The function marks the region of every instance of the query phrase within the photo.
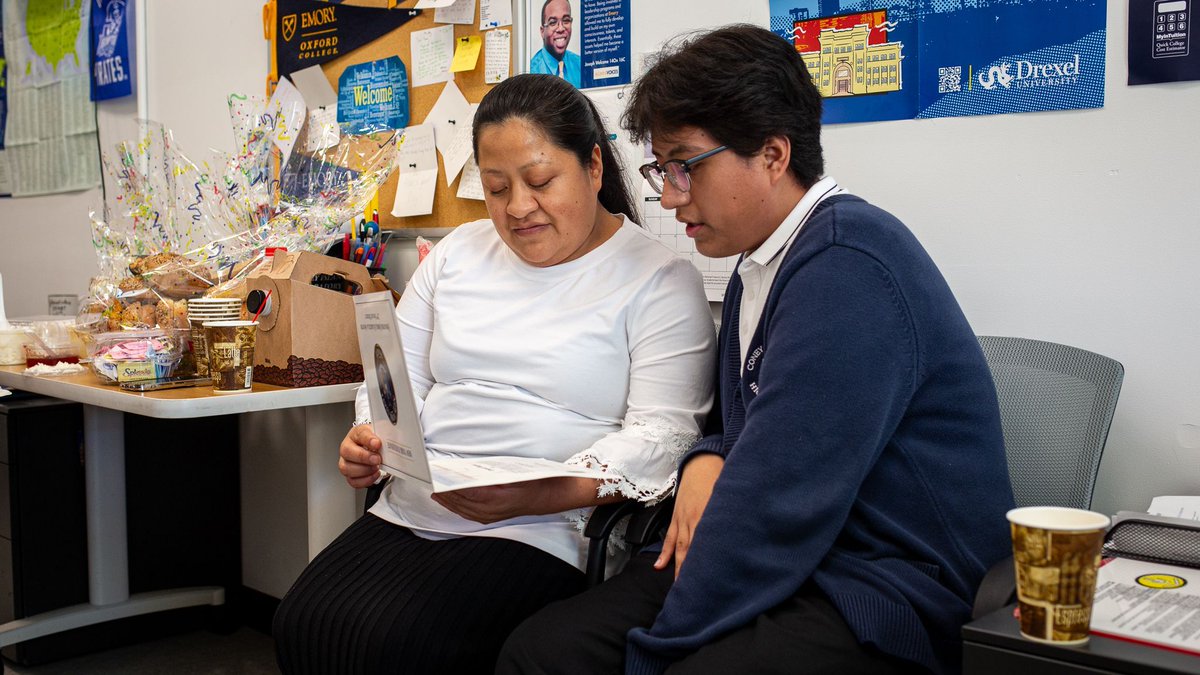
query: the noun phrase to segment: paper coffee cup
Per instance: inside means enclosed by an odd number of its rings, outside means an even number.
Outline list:
[[[212,381],[214,393],[232,393],[250,391],[253,383],[253,365],[257,323],[252,321],[216,321],[204,323],[205,345],[208,371]]]
[[[1110,522],[1109,517],[1091,511],[1061,507],[1025,507],[1008,511],[1007,516],[1011,526],[1020,616],[1020,631],[1026,638],[1059,644],[1081,644],[1087,641],[1103,539]]]

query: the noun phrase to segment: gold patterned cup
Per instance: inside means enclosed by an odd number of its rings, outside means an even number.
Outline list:
[[[1111,519],[1101,514],[1085,510],[1061,507],[1022,507],[1007,512],[1011,527],[1020,614],[1020,631],[1026,638],[1065,645],[1087,643],[1102,543]]]
[[[250,391],[253,383],[253,364],[257,322],[249,321],[217,321],[204,323],[207,363],[214,393],[232,393]]]

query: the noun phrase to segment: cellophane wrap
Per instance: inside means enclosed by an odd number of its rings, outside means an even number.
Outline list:
[[[93,281],[79,317],[80,326],[98,330],[187,327],[186,299],[207,295],[238,296],[245,276],[263,261],[267,247],[323,253],[345,223],[361,212],[393,169],[399,131],[302,122],[306,113],[302,104],[283,105],[234,94],[227,99],[235,143],[233,153],[215,152],[209,161],[195,162],[179,148],[170,129],[156,122],[141,121],[137,138],[123,141],[101,154],[106,180],[104,212],[92,214],[92,239],[101,273]]]

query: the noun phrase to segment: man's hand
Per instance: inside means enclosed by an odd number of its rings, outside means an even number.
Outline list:
[[[339,470],[345,477],[350,486],[356,488],[365,488],[375,483],[380,473],[382,441],[375,435],[371,426],[364,424],[353,427],[342,441],[339,448]]]
[[[665,537],[661,554],[653,566],[657,569],[664,569],[674,557],[675,573],[676,578],[692,541],[698,524],[712,493],[713,487],[723,467],[724,458],[714,454],[699,454],[688,461],[682,473],[676,493],[672,520]]]

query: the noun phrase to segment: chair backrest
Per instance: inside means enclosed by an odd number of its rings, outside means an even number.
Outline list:
[[[1110,358],[1070,346],[1024,338],[979,336],[979,341],[991,371],[998,396],[1011,481],[1017,506],[1044,505],[1089,508],[1103,451],[1123,379],[1123,365]]]

